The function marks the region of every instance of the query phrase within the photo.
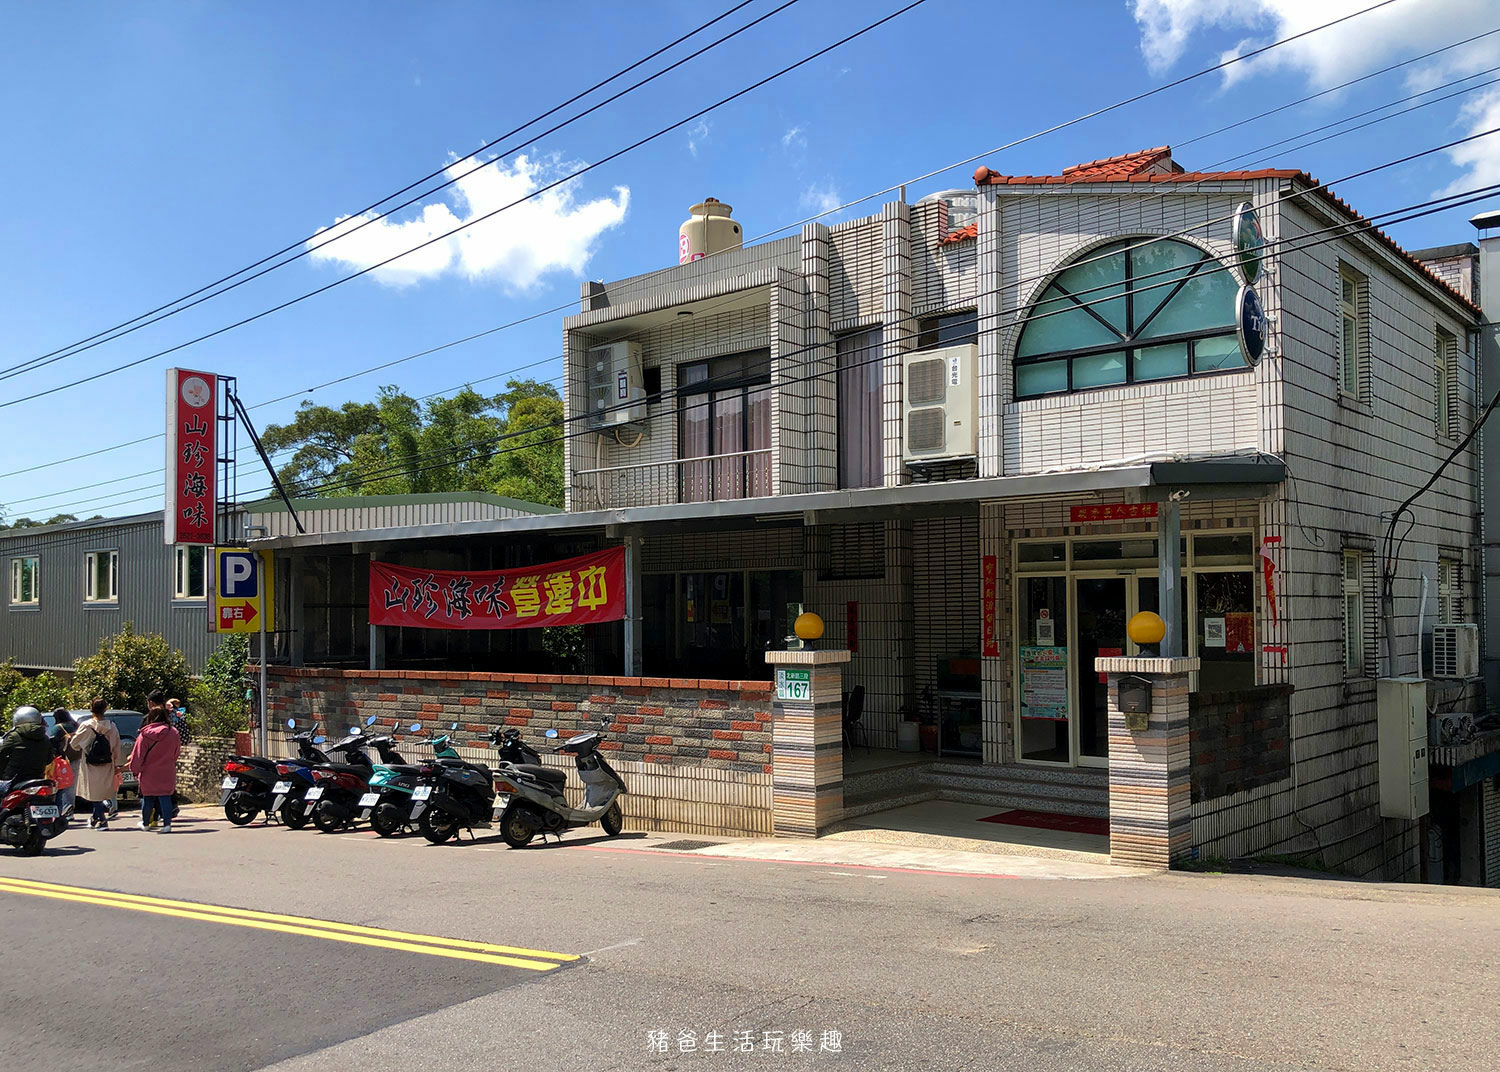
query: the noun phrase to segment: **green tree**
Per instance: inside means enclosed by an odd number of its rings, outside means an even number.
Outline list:
[[[101,697],[114,708],[145,711],[148,694],[159,689],[169,696],[187,696],[192,678],[186,657],[159,635],[136,633],[132,622],[125,622],[118,634],[104,638],[96,654],[75,660],[72,696],[75,707],[87,707],[92,697]]]
[[[64,685],[51,673],[43,672],[34,676],[28,676],[14,666],[13,660],[8,659],[0,665],[0,724],[8,724],[10,716],[16,707],[31,705],[43,711],[50,711],[65,705],[67,697]]]
[[[450,397],[421,402],[391,386],[382,388],[375,403],[346,403],[338,409],[303,403],[291,424],[268,426],[262,439],[269,451],[293,450],[292,458],[279,472],[293,493],[337,496],[475,491],[495,493],[561,507],[563,499],[562,404],[556,388],[533,380],[511,380],[504,391],[487,397],[467,387]]]
[[[20,517],[9,523],[3,522],[4,514],[3,508],[0,508],[0,530],[13,529],[26,529],[75,522],[79,520],[75,515],[64,513],[56,514],[46,519],[35,519],[28,517]]]

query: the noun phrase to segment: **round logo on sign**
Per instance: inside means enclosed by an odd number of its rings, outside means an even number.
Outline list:
[[[209,385],[202,377],[194,375],[184,380],[181,387],[181,396],[183,400],[189,407],[198,408],[208,405],[212,397],[212,391]]]
[[[1243,282],[1247,285],[1253,285],[1259,277],[1264,239],[1257,212],[1251,202],[1245,200],[1235,211],[1232,226],[1232,238]]]
[[[1259,298],[1254,289],[1248,286],[1241,286],[1236,299],[1236,320],[1239,345],[1249,365],[1253,366],[1257,364],[1265,351],[1268,329],[1267,317]]]

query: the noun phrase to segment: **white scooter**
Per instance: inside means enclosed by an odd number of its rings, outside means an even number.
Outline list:
[[[573,755],[585,790],[583,808],[570,808],[565,795],[566,777],[564,772],[538,764],[505,763],[495,771],[495,813],[503,840],[512,848],[523,848],[538,834],[559,836],[564,830],[597,822],[611,838],[619,834],[624,823],[619,799],[627,790],[622,778],[599,753],[600,733],[591,731],[574,736],[554,751]],[[558,732],[549,728],[545,736],[556,739]]]

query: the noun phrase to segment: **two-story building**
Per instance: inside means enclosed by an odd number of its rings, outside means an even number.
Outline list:
[[[802,607],[824,617],[826,645],[850,651],[843,689],[863,696],[856,743],[893,750],[908,719],[932,724],[932,763],[842,785],[847,815],[934,794],[1113,820],[1137,778],[1110,668],[1141,655],[1125,626],[1141,610],[1161,612],[1185,691],[1172,775],[1143,807],[1171,813],[1173,855],[1299,854],[1359,875],[1415,879],[1442,834],[1425,821],[1382,817],[1376,679],[1415,674],[1432,624],[1475,621],[1477,450],[1462,450],[1418,496],[1473,425],[1480,312],[1465,285],[1473,257],[1438,275],[1302,171],[1186,172],[1164,147],[1031,177],[977,169],[972,188],[886,205],[874,215],[741,249],[729,207],[706,201],[684,229],[682,264],[609,284],[584,284],[581,311],[564,322],[568,512],[558,516],[368,532],[360,546],[407,563],[538,561],[560,540],[570,552],[625,542],[633,603],[627,622],[591,628],[585,676],[522,683],[569,694],[549,707],[495,685],[518,667],[468,649],[462,669],[492,672],[484,689],[437,673],[433,686],[506,705],[517,723],[627,710],[625,752],[646,773],[733,782],[733,808],[700,785],[690,814],[667,807],[636,818],[679,828],[760,831],[773,803],[771,745],[749,716],[710,725],[687,715],[693,688],[768,719],[758,680]],[[1429,706],[1484,715],[1483,697],[1469,678],[1432,681]],[[317,685],[355,706],[397,693],[388,679]],[[1476,788],[1480,823],[1500,824],[1500,804],[1490,783]],[[290,555],[324,554],[328,537],[276,538]],[[387,654],[371,674],[399,672],[394,636],[368,646]],[[1266,316],[1243,316],[1247,281]],[[1500,884],[1500,849],[1478,871]],[[287,695],[311,697],[304,669]]]

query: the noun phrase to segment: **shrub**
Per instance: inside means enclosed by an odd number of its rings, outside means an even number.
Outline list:
[[[160,688],[168,697],[189,695],[191,676],[186,657],[159,635],[136,633],[132,623],[126,622],[116,636],[104,638],[96,654],[76,660],[72,696],[76,707],[86,708],[93,696],[102,697],[112,708],[145,711],[148,694]]]
[[[224,637],[206,661],[202,677],[190,687],[188,718],[191,731],[200,736],[228,737],[246,728],[248,710],[244,680],[244,671],[249,655],[249,638],[245,635],[232,634]]]
[[[28,705],[34,706],[47,713],[66,704],[66,688],[52,673],[44,672],[30,678],[15,668],[11,659],[0,664],[0,724],[8,726],[11,713],[18,707]]]

